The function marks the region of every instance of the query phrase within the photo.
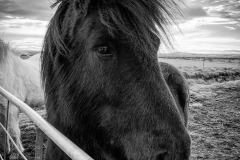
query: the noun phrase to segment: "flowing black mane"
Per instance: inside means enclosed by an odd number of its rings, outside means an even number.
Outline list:
[[[89,3],[94,3],[92,8],[97,9],[101,21],[108,29],[112,36],[119,32],[125,35],[126,39],[131,41],[137,48],[136,49],[145,51],[152,52],[151,48],[156,48],[159,44],[159,40],[156,40],[153,35],[157,35],[162,41],[166,41],[170,42],[169,37],[168,28],[173,24],[170,22],[175,22],[176,13],[180,13],[180,9],[178,4],[173,0],[120,0],[98,0]],[[70,51],[66,42],[67,37],[65,32],[71,32],[69,31],[62,31],[62,27],[70,29],[72,24],[63,24],[68,26],[63,26],[59,24],[65,17],[69,16],[68,13],[71,7],[71,0],[59,0],[51,6],[53,7],[59,5],[55,15],[52,19],[49,25],[49,29],[46,36],[44,47],[46,49],[53,53],[56,51],[65,56],[69,56]],[[58,47],[52,48],[48,44],[54,44]]]

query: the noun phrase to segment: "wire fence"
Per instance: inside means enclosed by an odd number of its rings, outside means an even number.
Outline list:
[[[27,159],[19,149],[18,147],[10,135],[5,127],[0,123],[1,128],[4,130],[5,134],[7,134],[8,137],[14,146],[17,151],[24,160],[28,160]],[[4,150],[4,159],[7,159],[5,158],[6,156],[6,144],[4,147],[5,152]],[[5,140],[5,143],[7,143],[7,137]]]
[[[8,101],[8,105],[7,109],[9,107],[9,103],[11,103],[16,106],[32,121],[37,125],[36,145],[35,156],[35,160],[42,160],[43,142],[43,132],[60,148],[72,159],[75,160],[94,160],[82,150],[65,136],[45,120],[37,113],[31,108],[23,102],[1,87],[0,88],[0,94],[5,97]],[[6,123],[5,128],[0,122],[0,126],[4,131],[8,135],[4,137],[8,137],[24,160],[28,160],[18,148],[16,144],[11,137],[7,131],[7,124],[9,123]],[[6,160],[6,148],[4,147],[5,152],[3,158],[0,154],[0,160]],[[5,142],[7,142],[7,138],[5,138]]]

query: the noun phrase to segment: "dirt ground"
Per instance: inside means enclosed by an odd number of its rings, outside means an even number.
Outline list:
[[[233,81],[221,84],[209,85],[196,85],[191,87],[191,97],[189,125],[189,129],[192,140],[192,160],[240,160],[240,81]]]
[[[240,80],[237,81],[233,81],[221,83],[216,83],[208,85],[193,83],[190,84],[191,94],[191,101],[189,111],[189,130],[192,140],[192,151],[191,160],[240,160]],[[22,132],[22,139],[23,145],[26,149],[24,153],[29,160],[34,160],[35,127],[28,119],[27,117],[22,114],[20,116],[21,120],[20,124]],[[19,159],[14,152],[10,158],[11,159]],[[38,111],[41,115],[45,112],[41,110]]]

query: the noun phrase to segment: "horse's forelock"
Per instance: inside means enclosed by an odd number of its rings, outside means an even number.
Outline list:
[[[173,24],[170,22],[175,22],[176,18],[174,15],[176,12],[181,13],[180,7],[178,5],[174,0],[123,0],[119,1],[115,0],[99,0],[98,6],[98,10],[100,17],[101,22],[108,27],[110,33],[114,34],[114,32],[120,32],[124,34],[129,40],[133,40],[133,44],[140,49],[146,52],[153,52],[153,50],[159,42],[152,37],[157,36],[162,41],[171,45],[169,34],[169,27]]]
[[[159,39],[153,38],[157,36],[162,41],[167,43],[171,45],[169,30],[169,28],[175,20],[175,16],[176,12],[181,13],[180,8],[176,1],[177,0],[120,0],[122,1],[114,0],[91,0],[90,7],[96,9],[100,17],[100,21],[108,28],[110,34],[113,35],[116,33],[120,32],[137,48],[146,52],[153,52],[153,50],[156,51],[156,46],[158,47],[159,43]],[[59,6],[54,16],[51,21],[47,34],[49,43],[45,39],[45,44],[47,43],[50,48],[48,49],[53,51],[70,58],[68,45],[64,41],[64,34],[61,34],[61,27],[63,26],[67,28],[75,27],[70,24],[63,23],[63,19],[66,15],[66,10],[71,6],[68,4],[74,3],[74,0],[57,0],[51,7]],[[55,46],[54,50],[49,44],[53,44]]]
[[[56,54],[60,54],[64,56],[66,56],[69,54],[69,50],[64,41],[64,36],[63,38],[61,32],[61,28],[62,24],[61,23],[65,13],[66,8],[67,10],[67,5],[69,4],[69,0],[58,0],[50,7],[52,8],[56,7],[58,4],[58,8],[55,14],[52,18],[49,24],[48,29],[46,33],[43,46],[42,53],[49,52],[47,53],[50,59],[53,60],[53,59]],[[69,24],[65,24],[63,25],[67,25]]]

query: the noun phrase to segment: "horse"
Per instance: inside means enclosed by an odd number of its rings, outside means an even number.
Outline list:
[[[95,160],[189,160],[191,150],[191,139],[187,129],[188,120],[189,88],[182,74],[173,66],[164,63],[158,64],[157,54],[160,43],[168,40],[168,27],[176,20],[174,14],[181,9],[174,0],[69,0],[57,0],[51,7],[57,7],[55,14],[50,21],[45,36],[41,56],[41,73],[46,103],[47,121],[61,132]],[[45,160],[66,160],[71,159],[49,138],[45,154]]]
[[[23,101],[27,104],[32,107],[44,107],[44,95],[40,80],[40,54],[36,54],[28,59],[24,60],[20,58],[21,54],[24,54],[25,52],[12,48],[9,44],[5,43],[1,38],[0,40],[0,86],[2,87],[18,98]],[[21,152],[25,151],[23,146],[20,139],[19,118],[19,110],[16,106],[9,102],[9,111],[8,118],[9,116],[8,127],[8,131],[16,143]],[[4,126],[6,122],[7,108],[7,99],[0,95],[0,121]],[[3,150],[3,146],[5,143],[4,135],[4,131],[0,128],[0,143],[1,153]],[[9,138],[7,141],[7,152],[10,153],[10,149]]]

